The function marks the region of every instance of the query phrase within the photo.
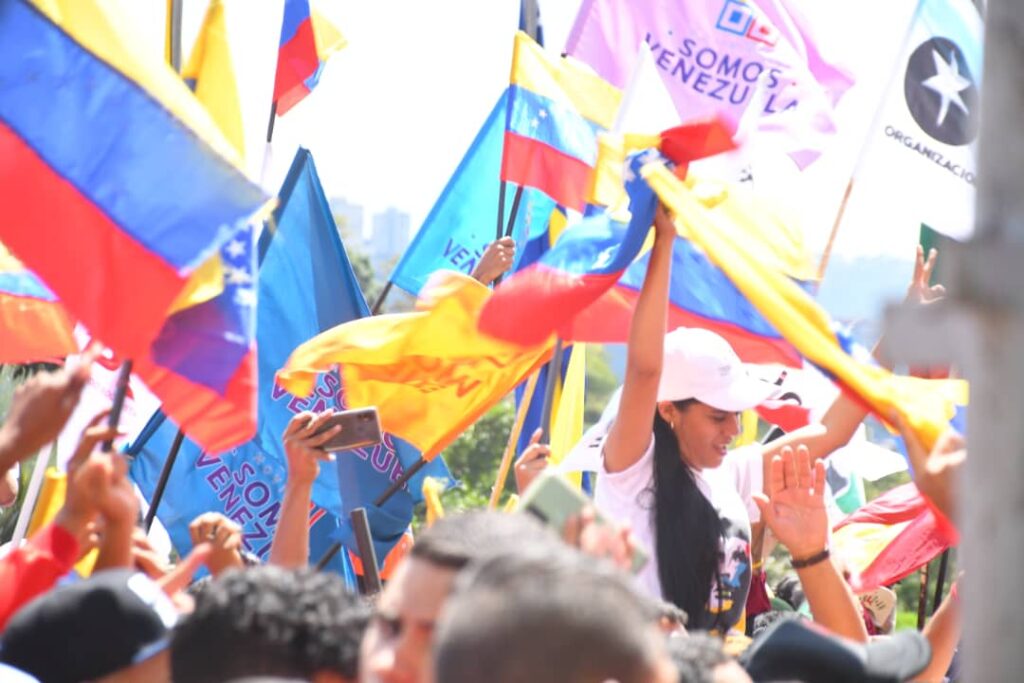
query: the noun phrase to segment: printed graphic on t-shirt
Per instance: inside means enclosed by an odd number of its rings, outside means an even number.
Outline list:
[[[716,624],[719,631],[725,631],[734,626],[740,619],[744,610],[751,582],[751,564],[749,531],[728,518],[720,518],[722,532],[719,544],[719,580],[713,583],[707,608],[709,613],[709,621]]]

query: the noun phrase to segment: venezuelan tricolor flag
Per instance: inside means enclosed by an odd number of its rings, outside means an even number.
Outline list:
[[[628,332],[631,303],[624,295],[610,292],[645,247],[658,199],[639,171],[645,162],[659,155],[653,148],[626,158],[626,150],[653,145],[670,154],[681,174],[688,162],[735,148],[724,122],[712,120],[689,123],[656,136],[603,137],[596,171],[588,184],[591,202],[586,219],[562,231],[553,247],[541,255],[536,263],[524,268],[502,283],[482,310],[479,325],[482,332],[513,342],[528,345],[538,343],[554,332],[563,340],[595,342],[624,341]],[[595,201],[611,208],[602,210],[592,205]]]
[[[501,172],[501,180],[538,188],[566,207],[581,210],[585,202],[597,156],[597,133],[612,126],[621,99],[621,92],[572,59],[550,60],[540,46],[521,30],[515,37]]]
[[[309,0],[285,0],[283,20],[273,98],[277,115],[283,115],[312,91],[318,82],[322,68],[329,56],[345,46],[346,41],[337,29],[319,14],[311,10]]]
[[[950,524],[936,515],[912,482],[895,488],[869,502],[836,524],[833,529],[832,544],[851,572],[851,584],[856,591],[863,592],[899,581],[929,562],[950,546],[958,543],[957,533]]]
[[[669,294],[669,329],[681,326],[710,329],[727,339],[743,361],[750,363],[779,364],[800,368],[802,362],[799,353],[758,310],[706,253],[689,240],[678,237],[673,246],[673,263]],[[735,224],[747,244],[755,245],[774,270],[784,274],[805,292],[811,293],[815,287],[814,270],[803,246],[802,235],[779,220],[773,207],[738,188],[688,178],[684,183],[697,193],[703,206],[718,213],[744,210],[757,213],[761,218],[756,224]],[[572,330],[573,340],[606,343],[625,342],[628,334],[629,322],[647,270],[649,252],[642,250],[641,255],[626,269],[621,278],[609,292],[578,316]]]
[[[563,232],[554,246],[535,263],[502,282],[481,309],[478,321],[479,329],[487,335],[525,346],[539,344],[556,332],[561,339],[572,340],[575,316],[596,301],[615,284],[642,248],[654,219],[657,198],[638,172],[644,160],[638,156],[631,160],[632,180],[626,184],[629,197],[629,218],[624,220],[617,214],[605,211],[589,217]]]
[[[78,348],[73,335],[73,323],[52,292],[18,261],[4,246],[0,243],[0,364],[32,362],[78,353]]]
[[[178,76],[143,44],[113,3],[90,0],[14,0],[0,4],[0,196],[7,214],[0,224],[0,238],[52,289],[64,308],[120,357],[134,359],[139,374],[188,433],[213,451],[250,438],[254,424],[251,389],[236,401],[223,400],[253,339],[243,309],[252,304],[231,288],[225,249],[231,249],[267,198],[237,167],[237,154]],[[189,317],[192,342],[186,347],[166,343],[183,317]],[[211,372],[198,369],[193,352],[210,349],[214,336],[230,342],[231,353],[211,352],[200,364]],[[202,315],[196,305],[224,300],[230,295],[230,316]],[[219,426],[209,420],[220,414],[232,417]]]

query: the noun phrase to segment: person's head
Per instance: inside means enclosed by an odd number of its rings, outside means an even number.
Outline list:
[[[795,572],[791,572],[784,575],[777,583],[774,590],[775,595],[786,603],[794,610],[800,609],[803,604],[805,599],[801,583]]]
[[[739,412],[757,406],[777,390],[775,386],[750,376],[727,340],[715,333],[701,328],[678,328],[665,336],[663,366],[657,396],[657,416],[670,428],[676,439],[679,454],[688,465],[695,469],[715,468],[720,465],[729,445],[739,432]]]
[[[668,652],[679,673],[678,683],[749,683],[751,679],[739,664],[724,652],[722,640],[703,632],[694,632],[685,637],[671,637],[668,643]]]
[[[727,447],[739,431],[737,412],[757,406],[775,391],[773,385],[751,377],[727,342],[717,334],[703,329],[679,328],[665,336],[663,369],[657,396],[658,403],[653,423],[654,440],[653,503],[652,511],[656,540],[659,577],[665,597],[685,610],[691,619],[690,627],[707,629],[722,628],[726,624],[708,623],[702,615],[713,588],[723,578],[718,576],[719,542],[722,532],[719,515],[698,488],[693,471],[718,467],[725,456]]]
[[[518,549],[493,557],[473,566],[457,580],[455,593],[447,603],[438,623],[434,657],[434,680],[438,683],[513,683],[521,680],[536,683],[601,683],[612,680],[622,683],[674,683],[675,675],[660,634],[626,577],[600,562],[574,552],[554,553]]]
[[[349,592],[341,578],[333,574],[306,569],[290,570],[274,566],[262,566],[227,572],[208,583],[196,597],[194,611],[182,620],[174,631],[171,642],[171,665],[174,679],[194,683],[210,683],[250,676],[300,677],[314,681],[354,681],[357,675],[359,645],[369,617],[369,608],[361,598]]]
[[[169,675],[165,650],[170,630],[178,618],[174,606],[158,586],[145,575],[122,569],[113,569],[96,573],[88,579],[58,587],[33,601],[20,610],[7,625],[0,648],[0,660],[43,681],[56,682],[139,680],[168,681]]]
[[[895,683],[899,681],[912,680],[926,668],[931,660],[932,652],[928,639],[916,630],[901,631],[894,635],[877,638],[864,643],[857,643],[835,636],[813,622],[802,620],[785,619],[771,625],[740,655],[740,660],[751,677],[757,680],[799,680],[808,683]]]
[[[450,592],[457,573],[471,562],[499,551],[535,545],[561,548],[560,541],[536,519],[528,515],[479,510],[442,518],[418,536],[407,557],[398,567],[382,593],[362,644],[360,678],[364,683],[377,682],[421,681],[428,671],[435,623]]]

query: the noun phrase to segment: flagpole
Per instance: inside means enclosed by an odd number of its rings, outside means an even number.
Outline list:
[[[504,236],[508,237],[512,235],[513,230],[524,189],[523,185],[518,185],[514,196],[509,218],[504,230]]]
[[[551,422],[553,410],[553,406],[555,383],[561,372],[562,358],[564,346],[562,338],[558,338],[555,346],[554,353],[551,360],[548,365],[548,374],[546,382],[545,393],[541,420],[540,424],[547,434],[551,434]]]
[[[176,73],[181,71],[181,40],[182,6],[183,0],[167,0],[167,28],[165,48],[165,57]]]
[[[156,516],[156,512],[161,501],[173,467],[175,463],[185,435],[183,431],[179,429],[171,446],[162,468],[160,475],[144,519],[144,530],[148,534],[151,528],[153,521]]]
[[[500,186],[498,204],[496,236],[496,240],[501,238],[503,235],[505,227],[504,220],[504,210],[506,194],[506,184],[503,180],[499,180]]]
[[[374,502],[375,506],[380,507],[384,505],[390,497],[403,488],[409,480],[428,464],[428,460],[422,458],[411,467],[403,472],[403,474],[386,489]],[[336,542],[329,547],[317,562],[315,566],[317,570],[323,569],[333,556],[340,551],[342,544]]]
[[[507,477],[523,427],[538,381],[539,373],[539,368],[528,380],[504,453],[497,472],[496,479],[489,502],[489,509],[496,509],[501,496],[504,490]]]
[[[931,613],[934,615],[942,601],[944,592],[948,567],[950,551],[948,547],[942,554],[938,571],[936,584]]]
[[[830,235],[818,265],[817,274],[819,283],[823,280],[835,239],[840,225],[842,221],[854,182],[854,174],[849,179],[837,214],[834,220]]]
[[[363,571],[363,595],[372,596],[378,594],[382,588],[381,578],[379,572],[376,554],[365,508],[360,507],[353,510],[350,517],[354,531]]]
[[[920,575],[921,585],[919,593],[919,601],[917,619],[917,631],[923,630],[925,623],[927,611],[927,604],[928,598],[927,594],[929,574],[929,563],[927,563],[920,569]]]
[[[862,142],[832,227],[831,233],[819,263],[818,270],[819,283],[823,281],[833,245],[846,210],[847,203],[855,181],[859,176],[866,154],[871,136],[880,120],[887,100],[887,96],[893,85],[900,70],[892,69],[889,79],[882,90],[878,105],[863,138]],[[919,0],[906,28],[895,59],[898,60],[904,53],[912,31],[923,4],[925,0]]]
[[[17,549],[24,537],[27,529],[43,483],[44,475],[48,465],[49,455],[52,445],[47,449],[42,449],[37,453],[35,465],[22,504],[11,541],[11,548]]]
[[[389,279],[375,301],[371,309],[371,314],[375,315],[379,314],[380,309],[385,299],[393,286],[393,282]]]

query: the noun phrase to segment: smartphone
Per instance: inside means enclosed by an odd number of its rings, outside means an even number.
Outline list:
[[[382,440],[382,436],[378,414],[376,407],[362,408],[337,412],[327,420],[316,433],[320,434],[337,425],[341,426],[340,432],[319,447],[328,452],[349,450],[379,444]]]
[[[593,502],[580,491],[573,486],[562,476],[551,471],[545,471],[532,483],[519,501],[518,509],[534,515],[561,535],[566,523],[571,516],[580,514],[585,506],[593,506]],[[648,555],[644,549],[634,546],[634,552],[631,562],[634,574],[642,569],[648,560]],[[599,524],[607,524],[609,520],[595,507],[595,521]]]

